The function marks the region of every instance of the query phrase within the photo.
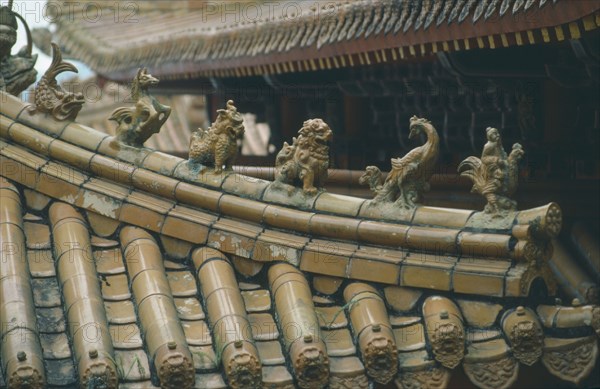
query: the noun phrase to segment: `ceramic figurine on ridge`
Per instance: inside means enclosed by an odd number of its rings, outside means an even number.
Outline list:
[[[303,123],[302,127],[298,132],[299,136],[293,138],[293,142],[290,146],[286,141],[276,158],[276,169],[275,178],[276,182],[292,185],[298,187],[302,187],[305,194],[310,195],[314,195],[323,185],[328,176],[329,160],[329,149],[328,142],[330,142],[333,136],[333,132],[325,122],[321,119],[309,119]]]
[[[410,127],[409,140],[423,133],[427,136],[426,143],[412,150],[403,157],[391,159],[392,169],[384,181],[380,169],[375,166],[368,166],[359,180],[360,185],[368,185],[375,194],[372,204],[393,202],[401,208],[409,209],[414,208],[424,192],[429,190],[429,181],[438,158],[439,150],[439,137],[436,130],[428,120],[414,116],[410,120]]]
[[[150,138],[153,134],[158,133],[168,118],[171,112],[171,107],[160,104],[156,98],[150,95],[148,91],[149,87],[157,85],[159,80],[148,73],[147,68],[140,68],[137,73],[132,83],[131,92],[131,96],[135,104],[134,106],[118,108],[114,110],[109,120],[117,121],[116,139],[120,142],[127,145],[135,147],[142,147],[145,141]]]
[[[66,91],[57,83],[56,76],[61,73],[68,71],[78,73],[77,69],[73,64],[62,61],[62,54],[60,49],[57,44],[51,43],[53,58],[52,63],[35,87],[35,105],[30,108],[30,112],[39,112],[49,114],[57,120],[75,120],[85,101],[84,97],[82,93],[75,93]]]
[[[0,91],[5,91],[13,95],[17,96],[35,82],[37,73],[34,67],[37,60],[37,54],[32,55],[32,40],[29,28],[23,17],[17,13],[12,11],[12,0],[7,4],[9,5],[0,7]],[[11,55],[11,51],[17,40],[17,18],[21,20],[26,32],[28,44],[22,48],[16,55]]]
[[[242,115],[238,112],[232,100],[228,100],[226,108],[218,110],[218,115],[216,120],[206,131],[200,128],[191,135],[189,151],[189,161],[193,163],[199,163],[214,166],[214,172],[218,174],[222,172],[224,166],[226,170],[231,170],[238,153],[238,141],[243,138],[245,131]]]
[[[499,131],[495,128],[486,128],[487,142],[484,146],[481,158],[470,156],[459,165],[458,170],[461,176],[467,176],[473,183],[472,192],[477,192],[486,198],[485,213],[498,216],[505,212],[517,210],[517,203],[510,198],[516,191],[518,184],[518,163],[524,154],[522,146],[518,143],[514,144],[508,157],[502,145]]]

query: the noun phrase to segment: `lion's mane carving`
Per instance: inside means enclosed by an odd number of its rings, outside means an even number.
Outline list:
[[[295,186],[302,186],[305,193],[310,195],[315,194],[327,178],[329,165],[329,148],[328,143],[332,138],[333,132],[326,123],[321,119],[309,119],[303,123],[302,127],[298,132],[299,136],[293,139],[292,146],[285,142],[282,149],[278,154],[276,158],[276,173],[275,178],[277,182],[288,184]]]
[[[215,122],[206,130],[200,129],[192,134],[190,141],[189,158],[190,162],[196,163],[200,163],[214,166],[215,173],[220,173],[225,165],[225,169],[231,169],[237,157],[238,151],[237,140],[243,138],[245,131],[241,114],[237,110],[232,100],[227,101],[227,108],[218,110],[218,116]]]

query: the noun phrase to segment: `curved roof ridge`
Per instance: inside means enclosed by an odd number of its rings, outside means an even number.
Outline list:
[[[128,170],[130,175],[126,181],[155,195],[175,198],[174,188],[183,182],[205,189],[239,197],[251,208],[257,202],[287,207],[298,211],[375,222],[427,227],[483,233],[511,235],[515,226],[527,226],[537,218],[542,225],[552,223],[550,213],[560,213],[558,205],[552,203],[536,208],[514,212],[503,218],[490,218],[490,227],[481,228],[481,223],[473,220],[487,217],[481,212],[459,209],[418,206],[411,212],[397,211],[392,208],[383,212],[374,212],[361,209],[367,200],[345,195],[334,194],[322,191],[313,196],[305,196],[301,189],[294,188],[290,196],[284,196],[269,190],[272,182],[232,172],[214,173],[209,169],[198,171],[188,165],[186,160],[148,148],[136,148],[114,142],[111,136],[76,122],[62,122],[39,114],[31,113],[26,109],[27,105],[16,98],[3,93],[3,115],[31,129],[49,135],[48,142],[62,141],[68,144],[63,146],[68,148],[72,145],[83,149],[81,153],[63,154],[53,153],[50,147],[45,152],[55,159],[80,168],[85,167],[96,175],[102,175],[94,165],[110,163],[119,165],[119,169]],[[554,238],[560,230],[560,223],[557,228],[541,228],[539,232],[547,238]],[[242,219],[252,219],[249,215],[233,212],[232,216]],[[10,138],[10,130],[6,128],[6,136]],[[123,181],[114,175],[113,180]],[[30,132],[24,137],[36,135]],[[138,171],[137,176],[133,177],[134,170]],[[182,188],[191,189],[182,184]]]
[[[60,122],[43,115],[33,113],[18,99],[6,95],[5,116],[0,116],[0,133],[3,139],[0,150],[4,176],[39,192],[117,221],[131,224],[195,244],[208,242],[221,251],[257,261],[285,260],[309,272],[331,276],[432,289],[497,296],[522,296],[528,294],[536,279],[542,277],[552,295],[556,289],[556,282],[548,265],[552,250],[551,238],[559,233],[562,220],[560,208],[554,203],[496,218],[481,212],[420,206],[400,220],[388,220],[360,213],[360,206],[365,200],[323,192],[303,203],[293,197],[269,197],[270,182],[233,173],[215,174],[211,168],[198,172],[184,160],[151,150],[125,147],[109,136],[74,122]],[[383,271],[372,274],[369,269],[374,260]],[[478,222],[470,226],[469,220],[478,218]],[[481,276],[489,283],[482,287]]]

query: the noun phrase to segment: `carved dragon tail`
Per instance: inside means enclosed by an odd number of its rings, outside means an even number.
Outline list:
[[[73,64],[67,62],[63,62],[62,57],[61,51],[56,43],[52,42],[51,45],[52,45],[53,59],[49,68],[45,73],[43,77],[49,80],[54,80],[57,75],[66,71],[70,71],[75,73],[79,73],[77,69]]]

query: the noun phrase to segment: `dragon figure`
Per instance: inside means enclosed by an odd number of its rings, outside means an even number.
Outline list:
[[[502,145],[499,131],[495,128],[488,127],[486,130],[487,142],[484,146],[481,158],[472,156],[462,161],[458,168],[459,175],[467,177],[473,182],[472,192],[478,193],[485,197],[487,201],[484,211],[489,214],[500,215],[504,212],[516,210],[517,205],[515,201],[509,198],[516,192],[518,181],[518,163],[524,154],[522,146],[518,143],[514,144],[508,157]]]
[[[127,145],[135,147],[142,147],[144,142],[154,134],[159,132],[162,126],[168,118],[171,112],[171,107],[160,104],[156,98],[150,95],[148,91],[149,87],[157,85],[159,80],[148,73],[147,68],[140,68],[137,73],[132,83],[131,92],[131,96],[135,104],[134,106],[118,108],[114,110],[109,119],[117,122],[116,139],[120,142]]]
[[[380,169],[374,166],[368,166],[364,174],[360,178],[358,182],[362,185],[368,184],[376,196],[371,203],[393,202],[401,208],[410,209],[415,207],[417,201],[419,201],[423,192],[429,190],[429,181],[438,158],[439,150],[439,137],[436,130],[428,120],[414,116],[410,120],[410,127],[409,140],[424,132],[427,138],[423,145],[412,150],[403,157],[391,159],[392,169],[384,181]]]
[[[62,55],[60,49],[55,43],[51,43],[53,56],[52,63],[35,87],[35,105],[31,108],[30,112],[40,112],[49,114],[58,120],[74,120],[81,109],[85,101],[82,93],[74,93],[66,91],[57,83],[56,76],[61,73],[68,71],[78,73],[77,69],[74,65],[62,61]]]

